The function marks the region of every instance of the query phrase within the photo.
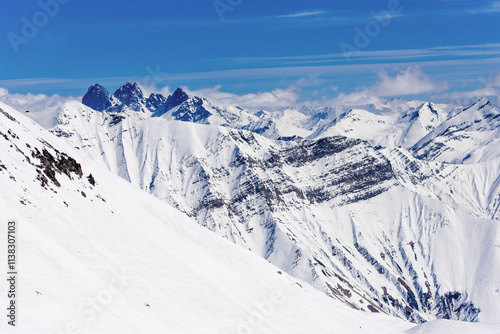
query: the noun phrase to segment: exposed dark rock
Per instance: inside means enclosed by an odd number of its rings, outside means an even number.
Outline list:
[[[398,282],[406,289],[407,293],[407,301],[409,305],[412,309],[419,310],[419,306],[416,300],[415,295],[411,289],[408,285],[403,279],[399,278],[398,277]]]
[[[177,106],[178,106],[189,99],[189,96],[185,93],[183,89],[179,87],[180,88],[177,88],[173,94],[168,97],[166,102],[165,107],[167,111]]]
[[[89,176],[87,176],[87,178],[89,182],[92,186],[95,186],[95,180],[93,176],[91,175],[93,174],[89,174]]]
[[[151,93],[149,97],[146,100],[146,106],[151,112],[155,111],[161,106],[167,102],[167,100],[163,95],[159,94]]]
[[[56,173],[61,174],[61,173],[66,175],[72,180],[72,174],[75,174],[81,178],[83,173],[82,172],[81,165],[72,158],[63,153],[56,151],[56,155],[55,157],[45,148],[40,152],[36,147],[32,153],[32,157],[39,160],[40,163],[37,170],[39,173],[38,178],[44,187],[48,184],[48,180],[52,181],[56,186],[60,187],[60,184],[56,177]],[[43,175],[39,172],[43,170]]]
[[[137,83],[133,83],[127,82],[126,84],[121,87],[117,90],[115,92],[113,95],[115,97],[123,103],[123,104],[128,105],[139,102],[144,99],[143,93],[139,86],[138,87]]]
[[[18,123],[18,121],[12,116],[8,113],[2,109],[0,107],[0,113],[4,114],[9,120],[13,121]]]
[[[480,309],[475,307],[473,303],[467,300],[467,295],[463,295],[458,292],[448,292],[441,296],[437,300],[438,302],[435,308],[437,311],[437,317],[440,319],[450,319],[474,322],[476,322]]]
[[[90,86],[87,92],[83,98],[82,101],[83,104],[95,110],[99,111],[103,111],[111,106],[111,98],[109,93],[107,89],[102,86],[98,84],[93,84],[95,85]]]
[[[201,123],[205,120],[212,115],[209,111],[205,108],[203,99],[198,97],[194,97],[187,102],[182,104],[172,115],[175,120],[197,123]]]
[[[120,115],[114,115],[112,119],[109,123],[110,126],[113,126],[119,124],[123,119],[124,121],[125,117]]]

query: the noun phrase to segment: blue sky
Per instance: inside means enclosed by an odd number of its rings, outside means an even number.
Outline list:
[[[153,0],[137,1],[17,0],[2,3],[0,14],[0,85],[13,93],[37,93],[82,96],[90,84],[99,82],[112,91],[128,80],[134,80],[152,88],[186,86],[191,90],[242,95],[253,93],[275,91],[294,94],[295,101],[313,100],[326,102],[354,99],[363,96],[417,98],[444,100],[477,95],[498,95],[500,84],[500,1],[438,0],[353,0],[345,1],[261,0]]]

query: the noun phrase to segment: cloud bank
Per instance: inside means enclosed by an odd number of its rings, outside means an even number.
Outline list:
[[[390,97],[412,96],[432,92],[436,92],[443,91],[447,89],[446,83],[438,83],[422,71],[420,67],[416,66],[409,66],[407,69],[399,70],[392,76],[386,71],[378,71],[378,81],[373,85],[368,87],[364,87],[353,93],[341,93],[336,97],[327,101],[326,104],[341,105],[359,105],[383,102]]]
[[[5,103],[20,111],[28,111],[35,112],[42,111],[48,109],[56,108],[66,102],[72,100],[80,100],[81,102],[81,97],[62,97],[56,94],[56,95],[49,96],[44,94],[30,94],[32,93],[24,94],[11,93],[6,89],[0,87],[0,101]]]
[[[311,106],[349,105],[356,106],[385,102],[391,97],[403,97],[414,98],[423,95],[421,99],[427,99],[432,93],[431,100],[452,100],[461,104],[466,104],[482,96],[500,96],[500,73],[483,80],[481,84],[475,90],[456,92],[446,92],[449,88],[446,82],[438,82],[423,72],[419,66],[410,66],[402,69],[397,69],[390,72],[383,70],[377,71],[377,79],[373,85],[367,86],[359,86],[355,92],[340,92],[337,96],[330,98],[307,99],[304,95],[303,88],[321,86],[325,83],[318,77],[305,77],[286,88],[277,88],[271,91],[264,91],[242,95],[224,91],[221,85],[201,89],[193,90],[188,87],[183,87],[189,95],[200,96],[206,98],[215,105],[225,108],[238,106],[250,110],[264,109],[272,111],[288,107],[295,107],[304,105]],[[21,111],[29,110],[33,112],[45,110],[54,110],[66,101],[73,100],[81,101],[81,97],[62,97],[58,95],[30,94],[22,94],[10,93],[6,88],[0,88],[0,101],[5,103]],[[146,97],[151,93],[160,93],[167,97],[172,92],[169,86],[159,88],[152,86],[147,86],[139,84]],[[330,87],[333,92],[338,92],[339,87]],[[497,101],[500,105],[500,97]]]

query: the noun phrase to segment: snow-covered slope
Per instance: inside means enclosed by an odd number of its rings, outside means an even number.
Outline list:
[[[385,312],[416,321],[438,318],[469,320],[494,321],[500,311],[499,274],[497,223],[489,219],[474,218],[468,208],[453,207],[450,202],[443,202],[431,191],[409,186],[399,174],[404,168],[393,167],[393,158],[388,159],[363,140],[340,137],[327,137],[315,140],[296,139],[286,140],[272,140],[251,132],[156,118],[142,119],[97,112],[76,102],[64,105],[58,125],[51,131],[67,138],[73,145],[127,180],[192,216],[202,225],[263,257],[290,274],[310,283],[319,290],[357,309],[374,312]]]
[[[6,224],[9,219],[16,220],[18,277],[17,290],[18,317],[15,329],[2,322],[0,329],[2,333],[171,333],[332,333],[400,333],[412,326],[394,318],[355,311],[315,290],[306,283],[291,277],[262,259],[202,228],[188,217],[98,166],[9,107],[0,102],[0,185],[3,190],[0,199],[3,220],[0,238],[6,240]],[[0,280],[0,290],[6,291],[8,282]]]
[[[351,138],[360,138],[368,141],[374,145],[386,147],[402,147],[406,148],[410,147],[444,121],[448,118],[448,113],[438,106],[431,103],[427,102],[419,105],[415,108],[401,109],[401,105],[395,105],[383,106],[382,110],[377,111],[366,109],[354,109],[342,114],[330,123],[319,127],[311,137],[318,138],[336,135],[340,135],[347,136]]]
[[[408,188],[425,195],[442,201],[454,208],[464,208],[477,217],[500,220],[500,158],[493,159],[486,162],[473,164],[452,164],[420,160],[412,156],[408,151],[401,149],[383,152],[391,160],[391,164],[400,182]]]
[[[487,161],[500,157],[500,112],[485,97],[478,101],[455,116],[441,124],[430,133],[418,141],[412,148],[413,154],[420,159],[433,160],[454,163],[464,163],[469,164]]]

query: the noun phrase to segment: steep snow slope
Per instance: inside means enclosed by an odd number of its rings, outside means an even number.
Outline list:
[[[500,157],[486,162],[473,164],[451,164],[420,160],[413,157],[408,151],[401,149],[395,149],[391,151],[385,151],[385,156],[389,157],[392,166],[400,182],[408,188],[425,195],[442,201],[455,208],[464,208],[470,211],[475,216],[489,219],[500,220]]]
[[[0,326],[2,333],[206,333],[332,333],[399,333],[411,326],[394,318],[354,311],[316,291],[306,283],[290,277],[265,261],[205,230],[182,214],[89,161],[12,109],[0,102],[0,173],[2,224],[0,239],[6,241],[7,219],[16,220],[18,278],[17,291],[18,319],[14,330],[4,320]],[[6,279],[0,281],[0,290],[7,291]]]
[[[497,224],[490,220],[475,218],[460,210],[407,186],[393,169],[391,162],[364,141],[342,137],[333,137],[316,140],[297,139],[277,142],[249,132],[155,118],[141,121],[130,117],[116,119],[113,115],[96,112],[77,103],[65,104],[58,126],[52,132],[66,137],[76,147],[108,166],[113,172],[195,218],[199,223],[267,259],[284,270],[354,308],[375,312],[386,312],[417,321],[436,318],[494,321],[499,313],[499,273]]]
[[[432,160],[454,163],[463,163],[470,164],[480,162],[488,161],[495,158],[500,157],[500,113],[485,97],[478,101],[455,116],[441,124],[426,136],[421,139],[412,147],[412,151],[415,156],[421,159]]]

